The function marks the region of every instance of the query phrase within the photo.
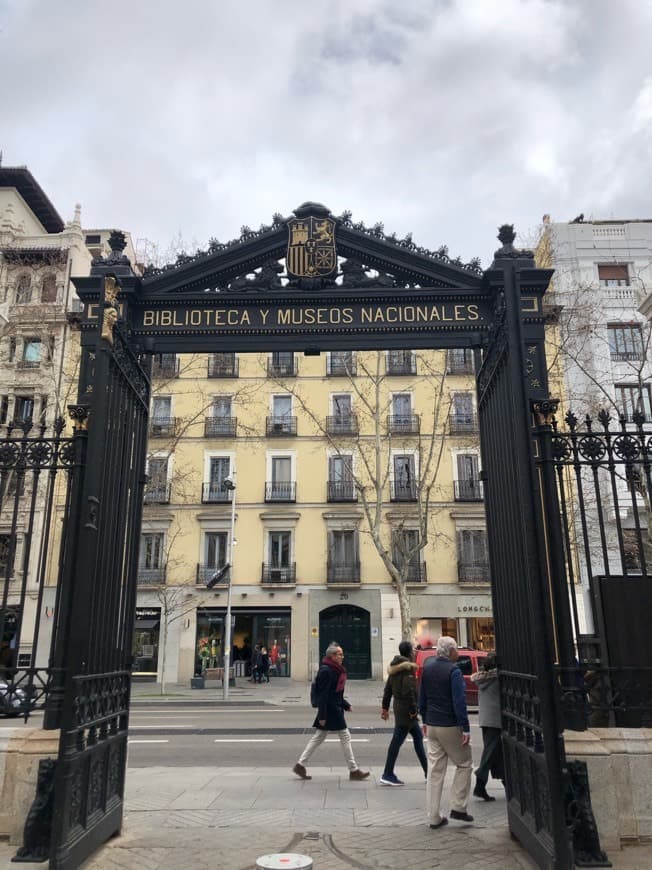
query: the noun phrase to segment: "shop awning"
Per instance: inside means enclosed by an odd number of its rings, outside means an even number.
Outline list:
[[[135,624],[135,630],[146,631],[155,629],[159,627],[160,620],[156,619],[136,619]]]

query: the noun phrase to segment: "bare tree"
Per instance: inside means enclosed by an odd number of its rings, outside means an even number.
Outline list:
[[[315,410],[305,393],[306,387],[281,378],[274,380],[284,391],[292,395],[303,412],[326,441],[333,456],[348,457],[354,451],[356,461],[348,466],[348,473],[362,509],[364,526],[360,531],[369,536],[392,581],[398,596],[403,639],[409,639],[413,632],[408,584],[411,578],[420,577],[419,556],[427,546],[451,546],[450,538],[435,522],[436,515],[450,498],[439,481],[447,440],[446,427],[451,401],[445,389],[446,371],[443,352],[419,355],[420,375],[400,390],[406,392],[414,388],[429,390],[429,405],[419,404],[424,410],[420,418],[412,412],[400,418],[393,413],[391,390],[383,351],[358,354],[356,375],[350,370],[345,370],[345,382],[355,401],[356,423],[349,435],[341,425],[330,425]],[[391,522],[387,518],[387,488],[393,486],[396,503]],[[399,479],[394,459],[402,455],[408,457]]]

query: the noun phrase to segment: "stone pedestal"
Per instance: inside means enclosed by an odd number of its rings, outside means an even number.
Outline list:
[[[564,738],[567,758],[582,760],[587,764],[592,807],[600,838],[602,848],[608,852],[620,849],[624,843],[652,838],[652,729],[604,728],[595,728],[584,732],[565,731]]]
[[[0,837],[8,837],[11,844],[19,846],[22,842],[25,820],[36,795],[36,786],[40,759],[58,757],[60,731],[46,731],[41,729],[16,727],[4,730],[0,742]]]

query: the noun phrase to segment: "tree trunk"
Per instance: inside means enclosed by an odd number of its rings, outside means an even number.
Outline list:
[[[401,580],[396,585],[397,592],[398,596],[401,619],[401,628],[402,640],[412,640],[411,610],[409,596],[405,582]]]
[[[162,657],[161,660],[161,686],[160,693],[162,696],[165,692],[166,678],[165,680],[166,668],[166,660],[167,638],[168,629],[167,620],[164,615],[163,628]]]

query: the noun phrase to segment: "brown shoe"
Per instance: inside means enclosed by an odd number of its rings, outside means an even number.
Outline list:
[[[364,780],[370,776],[370,771],[364,771],[358,768],[358,769],[349,772],[349,780],[355,780],[359,781]]]
[[[307,772],[305,766],[297,762],[292,769],[294,773],[302,779],[307,780],[311,780],[312,778]]]

